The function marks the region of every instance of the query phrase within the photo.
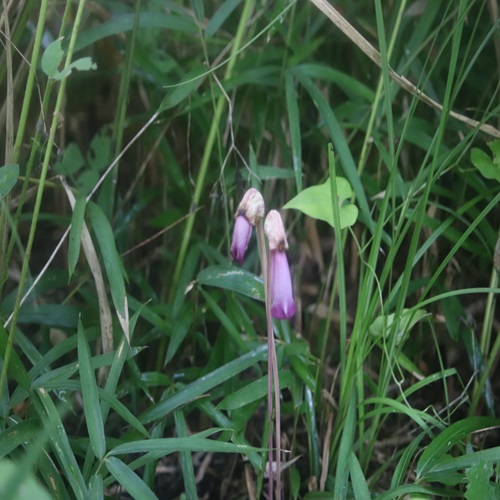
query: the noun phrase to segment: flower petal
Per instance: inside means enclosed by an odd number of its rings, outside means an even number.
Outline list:
[[[287,319],[293,317],[296,311],[296,308],[293,297],[293,292],[290,271],[286,254],[284,251],[276,250],[271,250],[271,283],[272,301],[271,312],[274,318],[279,319]]]
[[[252,230],[252,226],[248,220],[246,219],[244,215],[237,215],[234,227],[232,243],[231,248],[231,253],[232,259],[236,261],[241,265],[243,262],[245,254],[251,235]]]

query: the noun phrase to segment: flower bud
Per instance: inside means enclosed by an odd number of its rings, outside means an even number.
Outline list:
[[[285,251],[275,250],[271,250],[271,288],[272,298],[271,313],[274,318],[279,319],[287,319],[293,317],[296,311],[293,295],[293,291],[289,265]]]
[[[245,253],[251,236],[252,226],[248,220],[246,219],[244,215],[238,215],[236,218],[233,234],[231,249],[231,255],[232,259],[236,261],[241,265],[243,262]]]
[[[253,227],[258,220],[263,218],[265,207],[263,198],[260,192],[254,188],[250,188],[246,192],[239,205],[237,211],[235,215],[237,217],[243,215]]]
[[[288,245],[286,237],[285,231],[281,217],[278,211],[272,209],[268,214],[265,221],[264,227],[264,231],[268,239],[269,245],[269,250],[284,250],[288,248]]]
[[[236,261],[241,265],[243,262],[245,254],[251,235],[252,228],[258,220],[262,219],[265,210],[264,201],[260,192],[251,187],[245,194],[238,207],[235,217],[236,219],[233,234],[231,249],[231,253],[232,259]]]
[[[285,231],[280,214],[275,210],[271,210],[267,216],[265,221],[264,228],[265,233],[268,239],[271,261],[271,289],[272,299],[271,312],[274,318],[279,319],[288,319],[294,315],[296,311],[293,295],[293,290],[291,276],[287,258],[285,251],[288,247]]]

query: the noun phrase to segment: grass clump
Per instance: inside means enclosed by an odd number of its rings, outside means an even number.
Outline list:
[[[499,89],[500,55],[498,9],[495,2],[341,2],[334,7],[321,0],[262,3],[249,0],[214,2],[11,2],[4,0],[0,21],[5,49],[0,56],[1,128],[0,206],[0,497],[12,497],[21,483],[39,497],[264,498],[268,495],[269,439],[266,315],[257,244],[251,239],[242,269],[230,263],[234,210],[249,187],[259,188],[268,210],[279,209],[286,226],[297,311],[293,319],[273,322],[281,397],[281,486],[283,498],[495,497],[499,462],[496,366],[500,347],[497,305],[499,268]]]

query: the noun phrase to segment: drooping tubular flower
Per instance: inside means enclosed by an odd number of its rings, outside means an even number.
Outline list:
[[[277,319],[287,319],[292,317],[296,311],[293,295],[292,282],[286,252],[288,245],[282,220],[279,212],[275,210],[271,210],[267,215],[264,226],[264,231],[268,239],[271,262],[271,287],[272,301],[271,312],[273,317]]]
[[[231,248],[231,253],[232,259],[236,261],[241,265],[243,262],[245,253],[251,236],[252,228],[258,220],[262,219],[265,210],[264,201],[259,191],[251,187],[245,194],[239,205],[235,215],[235,223]]]

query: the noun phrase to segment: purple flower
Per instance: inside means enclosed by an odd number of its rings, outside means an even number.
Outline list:
[[[271,250],[271,285],[272,301],[271,312],[273,317],[277,319],[287,319],[293,317],[296,311],[296,308],[293,297],[292,282],[286,252],[283,250]]]
[[[264,202],[261,193],[254,188],[250,188],[245,194],[239,205],[235,216],[236,220],[234,228],[231,249],[231,255],[233,260],[237,261],[240,265],[243,263],[244,257],[251,235],[252,227],[263,217],[264,211]]]
[[[252,230],[252,226],[244,215],[237,215],[235,223],[231,248],[231,256],[233,260],[237,261],[240,265],[243,263],[245,252],[247,248],[251,235]]]
[[[271,210],[265,219],[264,230],[268,239],[270,254],[271,252],[271,289],[272,299],[271,314],[277,319],[287,319],[293,316],[296,311],[293,294],[292,282],[288,262],[285,251],[288,247],[286,236],[282,220],[280,214],[275,210]]]

